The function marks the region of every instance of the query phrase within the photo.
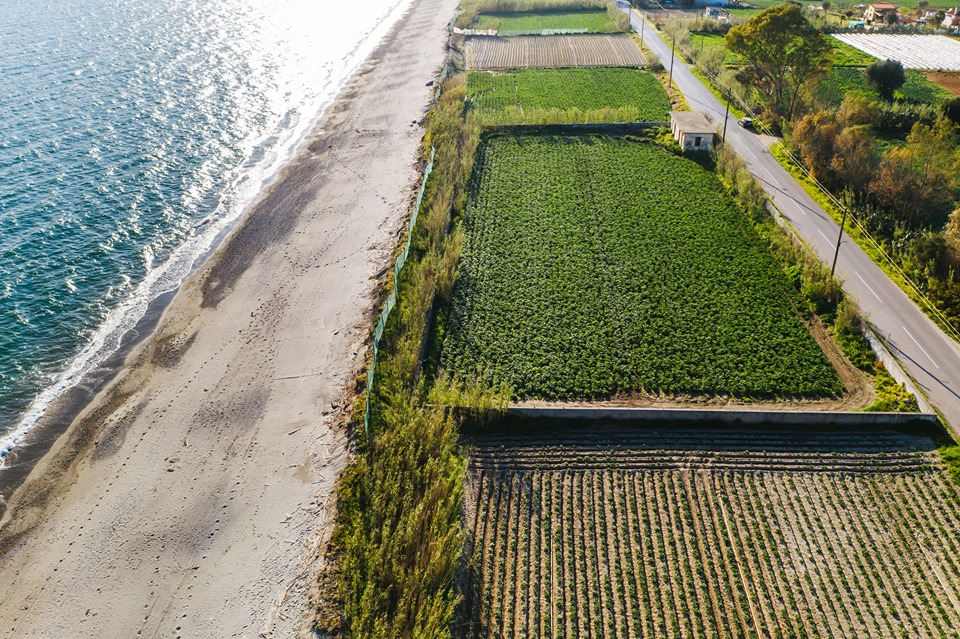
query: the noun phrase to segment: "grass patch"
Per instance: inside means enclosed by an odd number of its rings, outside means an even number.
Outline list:
[[[869,85],[864,70],[856,67],[833,67],[829,77],[818,85],[816,96],[818,102],[829,108],[838,108],[848,94],[859,95],[873,101],[880,101],[879,93]],[[908,69],[906,73],[906,82],[895,94],[896,99],[908,102],[937,106],[953,97],[946,89],[928,79],[921,70]]]
[[[725,51],[724,65],[732,67],[740,66],[741,62],[739,56],[725,49],[725,34],[721,33],[691,31],[691,39],[690,48],[696,52],[720,49]],[[834,67],[865,67],[875,62],[875,58],[835,38],[829,37],[834,50]]]
[[[746,397],[831,396],[843,391],[841,381],[785,295],[790,284],[712,171],[649,142],[595,137],[498,136],[482,143],[464,222],[466,241],[441,359],[445,369],[460,375],[483,369],[494,380],[510,383],[517,397],[600,398],[622,392],[715,393]]]
[[[951,478],[955,483],[960,484],[960,446],[955,445],[951,446],[944,446],[939,449],[941,459],[946,467],[947,472]]]
[[[728,12],[735,17],[745,20],[757,15],[763,11],[763,9],[753,9],[733,8],[727,9]]]
[[[618,24],[611,20],[606,10],[599,11],[557,11],[501,14],[495,13],[478,15],[477,19],[472,28],[483,30],[495,30],[499,32],[523,32],[527,33],[561,29],[586,30],[592,33],[602,33],[622,31]]]
[[[648,71],[623,68],[570,68],[566,69],[523,69],[503,73],[475,72],[469,75],[468,86],[469,109],[479,115],[486,124],[526,124],[563,123],[665,121],[669,118],[670,104],[669,97],[657,78]]]
[[[740,62],[739,56],[727,50],[725,46],[725,34],[709,32],[691,32],[691,36],[690,49],[697,53],[717,49],[725,51],[724,65],[728,66],[738,66]]]

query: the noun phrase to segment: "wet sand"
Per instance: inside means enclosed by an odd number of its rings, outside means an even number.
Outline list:
[[[343,423],[347,397],[362,364],[371,320],[375,276],[386,267],[417,186],[422,118],[436,89],[427,86],[440,68],[445,50],[446,27],[457,0],[414,0],[412,8],[349,82],[295,156],[214,255],[183,286],[160,319],[156,331],[131,353],[115,380],[84,409],[12,496],[0,524],[0,637],[305,637],[306,595],[312,550],[330,532],[334,481],[348,459]]]

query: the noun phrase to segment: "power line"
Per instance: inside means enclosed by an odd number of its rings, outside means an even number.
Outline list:
[[[843,223],[849,213],[852,223],[900,279],[906,283],[920,301],[954,339],[960,342],[960,333],[900,267],[857,217],[849,209],[846,205],[823,185],[803,164],[799,158],[782,144],[781,150],[802,173],[842,214],[840,234],[837,244],[833,270],[835,267],[843,232]],[[758,118],[751,106],[740,96],[733,92],[733,88],[724,82],[714,73],[704,66],[693,53],[693,49],[687,50],[681,43],[680,50],[690,61],[692,65],[702,71],[711,83],[717,85],[727,96],[728,110],[724,118],[724,130],[729,116],[729,98],[733,98],[739,103],[743,112],[749,115],[762,133],[773,136],[772,130]],[[672,58],[671,60],[671,81],[672,77]],[[675,45],[677,39],[672,35]]]

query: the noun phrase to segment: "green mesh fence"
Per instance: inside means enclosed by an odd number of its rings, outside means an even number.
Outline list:
[[[434,165],[435,148],[431,148],[430,161],[425,169],[424,174],[410,221],[407,240],[403,250],[397,258],[394,271],[394,287],[387,299],[374,330],[373,349],[373,356],[367,376],[366,389],[366,403],[364,417],[364,425],[365,433],[369,433],[369,425],[371,409],[371,394],[373,386],[380,342],[390,313],[396,304],[398,296],[401,271],[409,254],[413,233],[424,195],[426,184]]]

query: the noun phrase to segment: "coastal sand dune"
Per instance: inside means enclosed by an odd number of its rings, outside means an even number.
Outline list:
[[[290,637],[302,633],[310,547],[330,529],[334,481],[347,459],[343,398],[360,367],[370,322],[374,275],[386,265],[417,183],[417,152],[423,130],[418,124],[435,89],[426,87],[443,61],[446,27],[457,0],[415,0],[409,12],[351,80],[294,159],[213,257],[181,288],[152,335],[132,355],[114,383],[84,411],[11,499],[0,527],[0,637]]]

